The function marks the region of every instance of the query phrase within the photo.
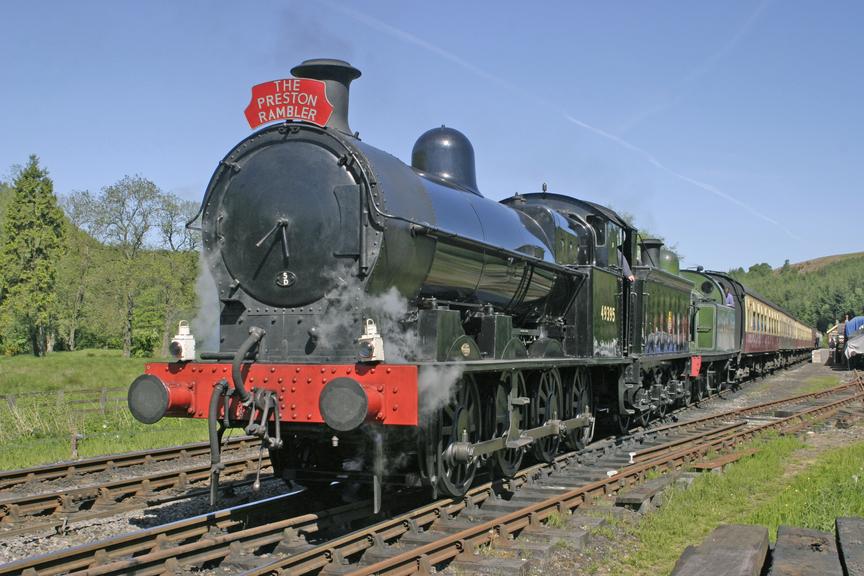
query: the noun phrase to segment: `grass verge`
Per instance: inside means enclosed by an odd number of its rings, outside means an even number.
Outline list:
[[[126,407],[124,398],[112,399],[103,412],[91,409],[93,405],[73,404],[82,398],[81,389],[127,387],[144,369],[145,359],[125,359],[119,351],[101,350],[53,353],[43,358],[24,356],[0,358],[0,395],[19,394],[14,403],[0,401],[0,469],[14,469],[70,459],[72,434],[81,435],[77,452],[80,458],[119,452],[148,449],[205,440],[207,436],[206,422],[199,420],[165,419],[153,425],[144,425],[134,419]],[[63,396],[56,394],[62,390],[68,393]],[[99,407],[97,394],[95,406]]]
[[[696,479],[689,489],[670,489],[663,508],[646,516],[637,525],[623,528],[638,543],[627,556],[610,559],[612,573],[628,576],[647,574],[668,574],[687,545],[698,545],[719,524],[758,524],[768,526],[774,539],[778,525],[785,524],[832,531],[835,517],[846,515],[864,515],[864,442],[825,452],[813,463],[794,476],[783,478],[786,467],[804,445],[798,438],[772,435],[757,440],[748,445],[760,450],[755,455],[731,466],[722,474],[705,474]]]
[[[82,350],[73,352],[59,352],[51,353],[41,358],[29,355],[22,355],[7,357],[0,356],[0,395],[21,394],[25,393],[127,386],[139,375],[143,372],[144,364],[155,359],[135,358],[123,358],[119,350]]]
[[[829,375],[811,377],[806,380],[803,387],[799,391],[800,394],[805,394],[817,392],[838,386],[840,383],[840,375],[829,374]]]
[[[207,440],[207,421],[199,420],[170,419],[148,426],[134,421],[125,426],[119,426],[115,423],[101,425],[96,421],[90,432],[83,434],[83,438],[78,443],[78,458],[85,458],[114,453],[166,447]],[[12,442],[4,442],[0,448],[0,470],[12,470],[71,459],[71,434],[54,433],[38,437],[19,438]]]
[[[796,450],[804,446],[798,438],[772,435],[754,441],[747,446],[758,448],[758,453],[730,467],[722,474],[705,474],[696,479],[688,490],[672,489],[666,495],[664,506],[656,512],[645,516],[637,525],[627,528],[638,542],[637,548],[625,557],[611,560],[618,565],[612,572],[625,575],[669,573],[678,557],[687,545],[698,543],[719,524],[739,521],[751,514],[760,499],[767,500],[775,490],[778,479],[782,477],[786,460]]]
[[[772,540],[776,539],[777,528],[782,524],[833,532],[835,519],[839,516],[864,516],[864,442],[826,452],[813,464],[787,482],[768,501],[764,502],[746,518],[746,523],[764,525],[769,528]]]

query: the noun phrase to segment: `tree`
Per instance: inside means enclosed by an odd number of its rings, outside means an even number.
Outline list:
[[[734,277],[750,288],[790,311],[796,317],[820,330],[824,330],[843,318],[847,312],[860,310],[864,304],[864,252],[826,259],[826,263],[807,262],[794,266],[786,263],[778,270],[772,271],[769,265],[764,263],[751,266],[746,274],[741,268],[731,271]]]
[[[114,248],[110,253],[116,257],[112,267],[121,293],[123,324],[123,353],[126,358],[131,355],[136,296],[143,283],[137,265],[142,252],[152,244],[154,230],[159,224],[159,213],[162,208],[163,194],[153,182],[140,176],[126,176],[112,185],[104,188],[97,197],[86,191],[74,193],[68,202],[79,211],[78,225],[96,239]]]
[[[7,208],[12,199],[14,192],[13,188],[3,181],[0,181],[0,242],[2,242],[3,235],[2,226]]]
[[[32,353],[43,357],[50,348],[53,337],[52,332],[56,318],[56,264],[64,249],[64,218],[53,192],[53,184],[46,170],[40,167],[37,156],[31,155],[26,166],[18,172],[13,182],[13,195],[8,204],[3,222],[3,239],[0,252],[0,333],[11,334],[17,324],[26,332]]]
[[[163,272],[160,276],[161,297],[159,302],[162,313],[163,325],[159,328],[162,334],[160,352],[162,356],[168,355],[168,348],[178,320],[178,313],[189,313],[194,310],[195,302],[194,285],[187,281],[197,268],[198,250],[200,235],[199,231],[187,229],[186,225],[198,213],[198,203],[182,200],[173,194],[168,193],[163,196],[158,218],[158,228],[162,245],[166,251],[154,255],[159,267]]]
[[[165,193],[161,200],[161,206],[157,216],[157,225],[163,245],[173,252],[186,251],[197,251],[201,235],[195,230],[187,229],[186,224],[198,213],[198,203],[182,199],[171,193]]]
[[[68,217],[65,234],[67,247],[65,255],[58,263],[58,273],[57,296],[59,305],[58,324],[61,341],[65,348],[71,351],[76,350],[78,332],[84,319],[86,307],[90,300],[94,300],[93,295],[97,286],[96,281],[100,261],[104,259],[104,248],[94,239],[74,224],[80,220],[80,209],[67,199],[64,208]],[[100,288],[104,291],[104,283]]]
[[[750,266],[748,270],[748,274],[752,275],[756,275],[765,276],[772,273],[773,270],[769,264],[765,263],[761,263]]]

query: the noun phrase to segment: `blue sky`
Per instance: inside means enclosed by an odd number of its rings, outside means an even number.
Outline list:
[[[129,174],[140,174],[185,198],[199,200],[219,159],[250,131],[243,115],[253,84],[289,76],[290,67],[309,57],[334,57],[348,60],[364,72],[352,87],[350,124],[368,142],[408,161],[414,140],[425,130],[443,124],[463,130],[475,145],[480,192],[493,199],[539,190],[544,181],[551,191],[593,200],[633,214],[638,223],[676,243],[688,264],[722,269],[764,261],[776,266],[829,254],[864,250],[864,243],[840,222],[862,213],[861,159],[864,122],[864,3],[791,0],[700,2],[439,2],[310,0],[305,2],[82,1],[74,2],[5,1],[0,8],[0,54],[4,55],[0,97],[0,176],[36,152],[52,174],[58,194],[84,189],[97,190]]]

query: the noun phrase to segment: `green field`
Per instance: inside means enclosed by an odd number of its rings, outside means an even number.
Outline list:
[[[0,396],[15,396],[11,404],[7,398],[0,399],[0,469],[11,469],[70,459],[73,433],[81,438],[78,443],[79,457],[168,446],[207,439],[206,422],[201,420],[165,419],[154,425],[142,425],[133,418],[126,407],[122,391],[112,393],[103,412],[100,408],[98,388],[126,388],[138,374],[142,374],[147,359],[126,359],[116,350],[85,350],[74,352],[56,352],[42,358],[28,356],[0,357]],[[32,392],[44,393],[33,397]],[[92,399],[93,403],[79,402]]]

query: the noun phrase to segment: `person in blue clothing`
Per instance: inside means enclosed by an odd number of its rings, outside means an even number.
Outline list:
[[[732,294],[731,289],[727,287],[726,292],[725,300],[725,304],[728,306],[734,307],[735,303],[734,302],[734,298]]]

